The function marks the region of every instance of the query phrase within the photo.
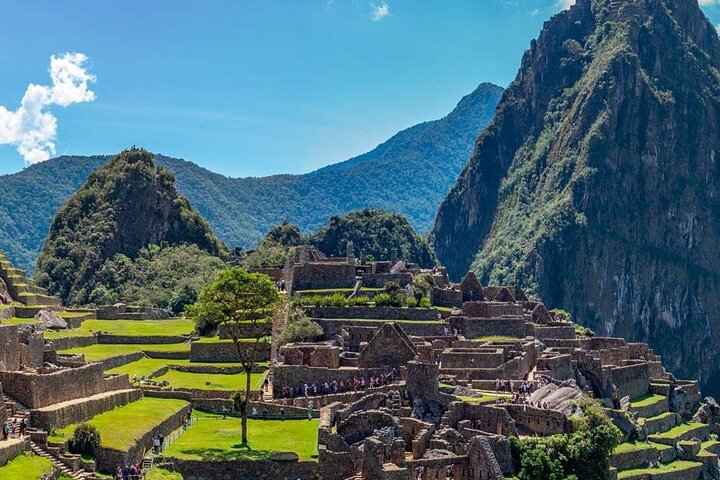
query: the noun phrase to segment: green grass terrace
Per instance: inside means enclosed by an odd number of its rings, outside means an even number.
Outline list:
[[[179,411],[189,403],[185,401],[174,399],[165,399],[144,397],[139,400],[93,417],[89,422],[99,430],[102,447],[125,451],[133,445],[144,435],[157,425]],[[53,431],[48,440],[59,443],[67,441],[72,435],[76,425],[70,425],[61,429]]]
[[[241,445],[241,426],[239,418],[229,417],[223,420],[222,416],[197,411],[192,414],[196,419],[189,429],[185,432],[162,454],[166,457],[172,457],[189,460],[210,460],[221,461],[266,459],[272,454],[282,452],[295,452],[301,460],[317,460],[318,420],[248,420],[248,446]]]
[[[42,457],[25,453],[16,457],[0,468],[0,479],[7,480],[37,480],[52,473],[53,469],[53,465],[51,461]]]
[[[176,343],[174,344],[98,344],[85,347],[79,347],[61,351],[58,353],[65,354],[84,354],[86,361],[91,362],[101,361],[110,358],[137,352],[178,352],[189,351],[190,348],[188,343]]]
[[[167,381],[172,388],[185,389],[235,391],[244,389],[246,384],[246,376],[244,373],[234,374],[213,374],[184,372],[172,369],[163,375],[152,379],[157,382]],[[258,391],[262,385],[267,373],[251,373],[251,388]]]
[[[241,363],[215,363],[193,362],[187,359],[168,359],[144,357],[141,359],[119,367],[107,370],[108,374],[128,374],[131,379],[134,375],[140,378],[152,374],[167,366],[177,366],[184,367],[195,366],[228,367],[241,367]],[[267,367],[270,362],[260,362],[258,366],[263,367]]]

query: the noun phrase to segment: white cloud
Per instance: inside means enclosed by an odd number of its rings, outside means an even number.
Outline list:
[[[88,58],[82,53],[67,53],[61,56],[51,56],[49,71],[53,86],[29,84],[17,110],[12,111],[0,105],[0,144],[14,144],[28,165],[48,160],[55,152],[55,140],[57,133],[57,118],[51,113],[44,111],[47,106],[56,105],[64,107],[76,103],[94,101],[95,95],[88,87],[88,83],[95,81],[95,77],[83,67]]]
[[[564,10],[568,10],[571,6],[575,4],[576,0],[558,0],[558,5]]]
[[[699,4],[703,6],[711,5],[715,4],[720,3],[720,1],[718,0],[699,0]]]
[[[371,16],[374,21],[379,21],[381,20],[390,14],[390,9],[387,3],[384,1],[379,5],[375,5],[371,3],[370,4],[372,8]]]

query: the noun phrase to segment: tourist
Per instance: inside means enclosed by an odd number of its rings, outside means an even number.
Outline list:
[[[119,466],[118,466],[115,473],[114,480],[122,480],[123,478],[122,468]]]
[[[138,474],[139,474],[136,464],[132,464],[130,468],[129,475],[131,480],[137,480],[139,476]]]
[[[123,467],[122,476],[123,474],[123,480],[129,480],[130,470],[127,464]]]
[[[5,421],[2,428],[3,438],[4,440],[8,440],[9,432],[9,425],[7,421]]]
[[[269,379],[267,376],[264,380],[263,385],[263,391],[268,391],[269,385]]]
[[[159,436],[155,436],[153,440],[153,451],[155,455],[159,454],[160,448],[160,443]]]
[[[280,410],[280,417],[281,421],[284,421],[285,419],[285,411],[284,407],[281,407]]]
[[[313,406],[312,402],[309,402],[307,409],[307,412],[308,420],[311,420],[313,415]]]
[[[228,409],[224,404],[221,409],[222,417],[222,419],[226,419],[227,415]]]
[[[22,418],[20,424],[20,436],[24,436],[27,427],[27,423],[25,418]]]
[[[257,419],[257,417],[258,413],[256,407],[253,406],[251,413],[251,415],[253,419]]]
[[[268,411],[266,407],[264,407],[262,411],[262,416],[263,420],[267,420],[268,416]]]
[[[159,448],[161,452],[164,448],[164,436],[161,434],[158,435],[159,441]]]

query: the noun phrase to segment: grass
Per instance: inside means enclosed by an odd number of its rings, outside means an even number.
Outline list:
[[[89,332],[96,332],[100,331],[114,335],[133,336],[177,336],[191,334],[195,328],[194,320],[182,318],[174,318],[165,320],[144,320],[140,321],[128,320],[101,320],[89,319],[84,321],[78,330]]]
[[[157,382],[168,381],[171,387],[178,388],[209,390],[222,390],[233,391],[244,389],[246,378],[245,373],[235,374],[207,374],[184,372],[174,370],[170,370],[165,374],[154,379]],[[267,373],[253,373],[251,376],[251,389],[256,390],[261,387]]]
[[[126,451],[133,445],[146,433],[161,422],[175,413],[188,404],[186,401],[174,399],[164,399],[147,397],[141,399],[93,417],[89,422],[98,429],[103,447]],[[75,429],[75,425],[69,425],[52,433],[50,440],[56,442],[63,442],[69,439]]]
[[[682,435],[696,428],[705,426],[705,424],[699,423],[690,422],[673,428],[665,432],[651,435],[647,436],[651,440],[665,439],[670,440],[677,438]]]
[[[494,336],[488,336],[480,337],[472,339],[473,342],[515,342],[523,339],[524,338],[505,336],[496,335]]]
[[[78,329],[70,329],[66,330],[46,330],[44,333],[44,337],[47,339],[54,339],[76,337],[91,337],[94,335],[90,332],[85,331]]]
[[[176,472],[171,472],[165,469],[158,467],[154,467],[149,471],[148,471],[145,477],[144,476],[145,480],[183,480],[182,475]]]
[[[702,466],[702,463],[687,461],[676,461],[666,465],[661,465],[661,464],[654,468],[633,469],[622,471],[618,473],[618,479],[621,479],[644,474],[648,474],[650,475],[664,473],[676,472],[695,467]]]
[[[15,325],[38,324],[40,322],[34,318],[26,318],[11,317],[11,318],[2,320],[1,323],[6,325],[10,324]]]
[[[53,471],[53,465],[51,461],[42,457],[25,453],[16,457],[0,468],[0,479],[25,480],[35,480]]]
[[[247,460],[264,459],[277,452],[295,452],[301,460],[313,460],[317,459],[318,420],[287,420],[283,422],[278,420],[248,420],[248,446],[241,445],[241,427],[239,418],[230,417],[223,420],[221,416],[202,412],[195,412],[197,419],[187,431],[164,452],[165,456],[191,460]]]
[[[616,454],[621,454],[633,452],[638,452],[658,447],[659,446],[648,442],[635,442],[633,443],[622,443],[616,447],[613,453]],[[662,447],[668,447],[663,445],[662,445]]]
[[[160,352],[174,352],[189,351],[189,345],[184,343],[179,343],[175,344],[98,344],[85,347],[79,347],[61,351],[58,353],[69,354],[84,354],[86,361],[91,362],[100,361],[109,358],[141,351]]]
[[[632,407],[638,408],[653,405],[667,398],[661,395],[655,394],[648,394],[634,399],[630,403]]]
[[[214,363],[192,362],[188,359],[159,359],[147,357],[141,359],[130,363],[107,371],[106,373],[113,374],[128,374],[131,379],[134,374],[141,378],[166,366],[193,366],[236,367],[242,365],[239,363]],[[268,365],[268,362],[260,362],[260,365]]]

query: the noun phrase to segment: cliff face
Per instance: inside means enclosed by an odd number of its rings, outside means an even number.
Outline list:
[[[169,245],[194,244],[212,255],[219,255],[225,247],[214,236],[207,223],[176,190],[173,176],[166,170],[155,167],[152,154],[146,151],[133,149],[121,153],[89,177],[87,181],[56,213],[39,259],[36,273],[39,283],[52,294],[60,296],[66,304],[88,304],[98,280],[95,276],[106,261],[120,253],[134,259],[142,248],[152,244],[164,243]]]
[[[539,293],[550,306],[569,309],[579,321],[600,333],[649,342],[678,375],[700,378],[710,390],[720,391],[720,227],[720,168],[715,161],[720,145],[720,41],[713,25],[704,17],[695,0],[579,0],[575,6],[550,20],[525,54],[517,78],[503,96],[494,121],[478,139],[472,158],[439,209],[431,240],[440,259],[457,279],[470,267],[487,283],[520,284]]]

